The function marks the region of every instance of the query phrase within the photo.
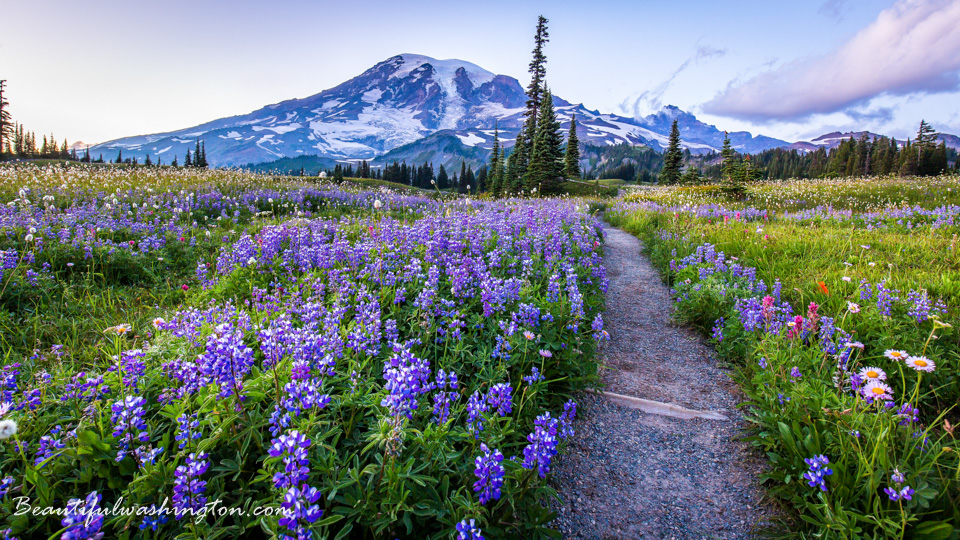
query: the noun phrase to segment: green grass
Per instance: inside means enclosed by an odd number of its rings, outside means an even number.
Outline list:
[[[960,533],[960,463],[953,426],[960,422],[960,265],[960,224],[897,218],[890,213],[914,205],[930,209],[958,204],[960,181],[956,176],[920,179],[857,179],[836,181],[776,182],[749,185],[745,200],[732,199],[718,186],[658,188],[629,194],[605,214],[611,223],[641,237],[651,258],[677,293],[676,318],[710,334],[721,358],[736,365],[735,378],[748,399],[742,406],[754,429],[748,440],[769,460],[762,477],[770,491],[785,504],[778,535],[801,538],[957,538]],[[837,368],[839,359],[816,340],[789,336],[786,328],[768,332],[746,328],[736,302],[761,296],[745,280],[729,271],[713,273],[711,264],[703,263],[680,269],[677,262],[707,243],[733,263],[755,268],[757,277],[770,287],[779,279],[783,297],[805,326],[816,317],[829,317],[864,349],[854,349],[849,364],[853,373],[864,366],[877,366],[886,371],[896,404],[893,410],[867,403]],[[923,291],[946,304],[948,313],[939,320],[916,320],[907,297],[910,291]],[[807,470],[805,459],[822,454],[829,458],[833,474],[827,477],[827,491],[811,488],[802,476]],[[692,206],[717,205],[733,210],[751,208],[768,211],[768,219],[745,221],[729,216],[698,217]],[[883,355],[893,349],[929,358],[938,364],[934,373],[921,373]],[[883,489],[897,487],[891,478],[896,468],[915,492],[911,500],[891,501]],[[822,212],[803,220],[785,218],[782,214],[820,206],[853,211],[853,217]],[[898,291],[889,316],[883,313],[876,299],[878,282]],[[906,423],[895,413],[903,403],[919,408],[919,421]],[[871,298],[861,297],[860,281],[871,283]],[[662,205],[633,205],[630,201]],[[814,302],[817,316],[808,308]]]

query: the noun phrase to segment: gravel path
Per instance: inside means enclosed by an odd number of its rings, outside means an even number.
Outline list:
[[[610,283],[604,323],[612,338],[601,351],[602,375],[607,391],[696,409],[718,411],[731,420],[680,419],[646,413],[617,405],[598,395],[584,395],[581,400],[582,413],[575,423],[577,433],[555,468],[553,482],[564,502],[554,523],[567,538],[627,539],[747,538],[769,512],[762,503],[756,476],[763,463],[735,438],[743,433],[745,423],[735,406],[739,401],[736,387],[725,371],[716,366],[710,349],[694,331],[670,324],[672,304],[668,289],[648,260],[640,255],[640,241],[621,230],[607,227],[605,262]]]

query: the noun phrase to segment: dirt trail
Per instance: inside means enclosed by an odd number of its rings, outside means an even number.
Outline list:
[[[552,480],[564,501],[556,524],[567,538],[629,539],[747,538],[767,513],[756,478],[762,463],[735,438],[743,434],[744,422],[737,408],[737,389],[725,370],[718,368],[708,345],[694,331],[670,324],[672,304],[669,291],[650,262],[640,254],[640,241],[621,230],[607,227],[605,262],[610,283],[604,320],[611,339],[600,352],[606,391],[682,406],[691,409],[719,412],[729,420],[681,419],[642,412],[593,394],[581,399],[583,412],[575,424],[577,432],[557,466]]]

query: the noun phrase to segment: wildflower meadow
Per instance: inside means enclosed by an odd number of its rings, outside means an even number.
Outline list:
[[[606,284],[602,229],[586,203],[569,200],[480,200],[436,193],[371,188],[216,171],[108,166],[20,166],[0,168],[0,332],[3,354],[0,440],[0,504],[5,538],[495,538],[555,536],[547,500],[556,494],[547,483],[553,461],[573,434],[574,392],[596,382],[595,349],[605,336],[601,312]],[[909,470],[911,486],[924,493]]]
[[[960,466],[955,429],[960,420],[960,341],[958,335],[960,300],[960,177],[885,179],[881,178],[755,183],[739,194],[718,186],[640,189],[613,202],[605,216],[611,223],[639,236],[672,289],[678,320],[697,326],[710,337],[721,358],[736,366],[735,378],[747,398],[743,406],[753,427],[748,440],[768,459],[762,477],[769,492],[783,502],[782,529],[806,538],[956,538],[960,521]]]

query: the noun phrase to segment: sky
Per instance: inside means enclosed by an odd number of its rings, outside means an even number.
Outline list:
[[[14,2],[4,8],[4,28],[0,35],[0,79],[7,79],[6,95],[14,119],[37,133],[54,133],[58,140],[101,142],[126,136],[170,131],[254,110],[286,99],[306,97],[340,84],[393,55],[408,53],[470,61],[494,73],[515,76],[525,87],[537,15],[548,17],[547,82],[555,95],[603,112],[640,117],[672,104],[725,131],[748,131],[791,141],[807,140],[831,131],[867,130],[903,138],[915,133],[921,118],[943,133],[960,133],[960,0],[810,0],[795,2],[760,0],[591,1],[555,0],[547,2],[488,0],[478,2],[366,0],[362,2],[303,0],[167,0],[161,3],[138,0],[46,0],[42,2]]]

